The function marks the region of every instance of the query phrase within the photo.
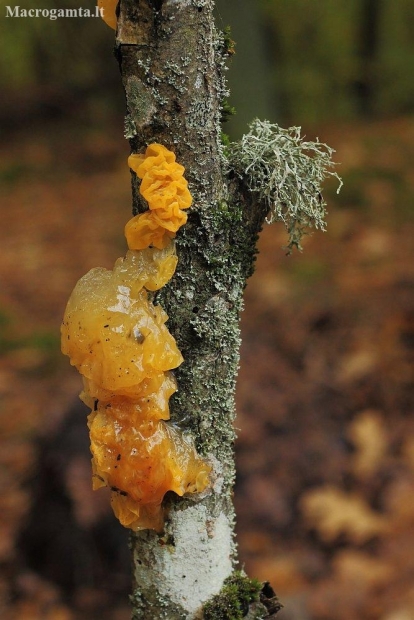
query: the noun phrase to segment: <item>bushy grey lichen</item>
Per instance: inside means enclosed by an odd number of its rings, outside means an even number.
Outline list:
[[[342,184],[340,177],[332,169],[335,165],[332,160],[333,149],[318,140],[311,142],[304,141],[299,127],[284,129],[278,125],[256,119],[250,126],[249,131],[240,141],[228,144],[224,153],[227,170],[236,173],[247,185],[250,190],[257,193],[258,202],[265,202],[269,210],[267,220],[268,224],[278,221],[284,222],[289,235],[288,248],[290,252],[293,246],[300,248],[300,240],[308,228],[325,229],[326,204],[321,193],[322,182],[329,176],[335,177],[339,182],[338,192]]]

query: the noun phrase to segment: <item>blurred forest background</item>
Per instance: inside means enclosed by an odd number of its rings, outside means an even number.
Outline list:
[[[236,140],[256,115],[284,126],[301,125],[309,140],[317,136],[334,148],[344,186],[337,196],[335,184],[327,185],[328,231],[305,238],[304,253],[284,256],[285,231],[273,225],[262,232],[256,272],[248,285],[242,322],[243,342],[238,394],[238,479],[236,493],[240,556],[250,575],[270,580],[285,606],[280,620],[414,620],[414,427],[410,398],[413,334],[412,208],[414,196],[414,0],[222,0],[217,3],[217,27],[231,26],[237,49],[228,76],[237,113],[224,129]],[[0,257],[0,618],[15,620],[121,620],[128,618],[129,567],[126,533],[114,520],[104,491],[92,494],[85,409],[77,399],[81,381],[59,352],[59,327],[66,301],[77,279],[95,265],[109,267],[125,250],[122,227],[130,215],[129,146],[123,138],[124,99],[117,65],[112,54],[114,32],[98,19],[18,19],[5,17],[5,1],[0,10],[0,125],[1,248]],[[26,0],[20,7],[61,8],[61,0]],[[66,0],[63,6],[78,8],[78,0]]]

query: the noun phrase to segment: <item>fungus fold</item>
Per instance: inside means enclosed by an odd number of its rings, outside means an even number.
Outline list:
[[[68,301],[61,329],[62,351],[83,376],[83,390],[80,397],[91,409],[88,419],[91,443],[93,480],[94,490],[106,485],[112,489],[111,503],[115,514],[123,525],[134,530],[150,528],[161,532],[164,520],[162,502],[166,492],[173,491],[180,496],[203,491],[209,484],[210,467],[196,451],[192,439],[169,422],[169,397],[178,389],[171,371],[182,363],[183,359],[174,339],[166,327],[167,315],[159,305],[154,305],[148,293],[158,290],[172,278],[177,264],[175,244],[170,238],[178,228],[177,221],[184,219],[179,212],[191,205],[191,196],[183,176],[184,168],[175,162],[175,155],[161,145],[155,144],[148,147],[144,156],[132,155],[128,162],[141,179],[151,211],[137,216],[138,220],[148,213],[158,215],[151,221],[157,234],[149,235],[145,226],[126,227],[129,250],[125,257],[117,260],[112,271],[95,267],[78,281]]]
[[[191,206],[192,200],[187,181],[184,177],[184,167],[176,162],[175,154],[159,143],[153,143],[147,147],[145,154],[132,154],[128,160],[128,164],[141,180],[140,192],[148,204],[149,210],[135,216],[126,223],[125,234],[129,248],[133,250],[140,250],[152,245],[160,249],[165,248],[170,242],[179,228],[187,222],[187,215],[183,210]]]

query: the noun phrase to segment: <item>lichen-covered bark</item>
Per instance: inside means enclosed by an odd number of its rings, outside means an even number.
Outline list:
[[[179,263],[174,279],[156,297],[169,314],[168,328],[176,338],[185,361],[176,372],[178,392],[171,400],[172,421],[193,435],[199,452],[211,460],[214,467],[214,488],[200,497],[182,498],[168,497],[169,516],[163,537],[151,531],[134,534],[131,539],[134,562],[133,618],[139,619],[191,619],[199,617],[202,604],[219,591],[225,578],[232,572],[236,558],[233,537],[234,516],[231,498],[234,475],[233,441],[234,393],[239,357],[239,317],[245,283],[252,270],[256,238],[265,215],[263,208],[252,208],[251,198],[240,190],[236,180],[229,183],[223,172],[220,132],[220,105],[225,93],[223,73],[225,52],[222,41],[215,31],[212,14],[213,0],[121,0],[116,46],[127,102],[126,135],[134,152],[142,152],[146,144],[156,141],[170,148],[184,166],[194,200],[187,224],[177,236]],[[139,196],[137,178],[133,175],[133,209],[135,213],[146,208]]]

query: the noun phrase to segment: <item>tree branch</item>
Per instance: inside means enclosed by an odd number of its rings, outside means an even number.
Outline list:
[[[163,538],[151,531],[135,533],[131,539],[134,561],[134,618],[170,619],[197,617],[203,603],[219,591],[225,578],[231,574],[235,561],[233,534],[234,514],[231,498],[234,478],[234,392],[239,359],[239,315],[246,278],[252,271],[257,235],[265,215],[262,209],[251,209],[251,200],[241,194],[235,199],[229,193],[223,168],[220,122],[221,103],[227,93],[222,72],[226,55],[222,39],[215,31],[212,14],[213,0],[166,0],[156,3],[150,0],[121,0],[116,47],[127,102],[126,135],[134,152],[142,152],[147,143],[160,142],[176,153],[178,161],[184,165],[194,199],[187,224],[177,236],[178,268],[172,281],[157,294],[156,301],[162,304],[169,316],[168,327],[175,337],[185,361],[176,372],[178,392],[171,400],[171,420],[194,437],[198,449],[213,465],[213,489],[198,498],[168,497],[169,515]],[[132,174],[133,212],[143,211],[146,207],[138,191],[138,179]]]

